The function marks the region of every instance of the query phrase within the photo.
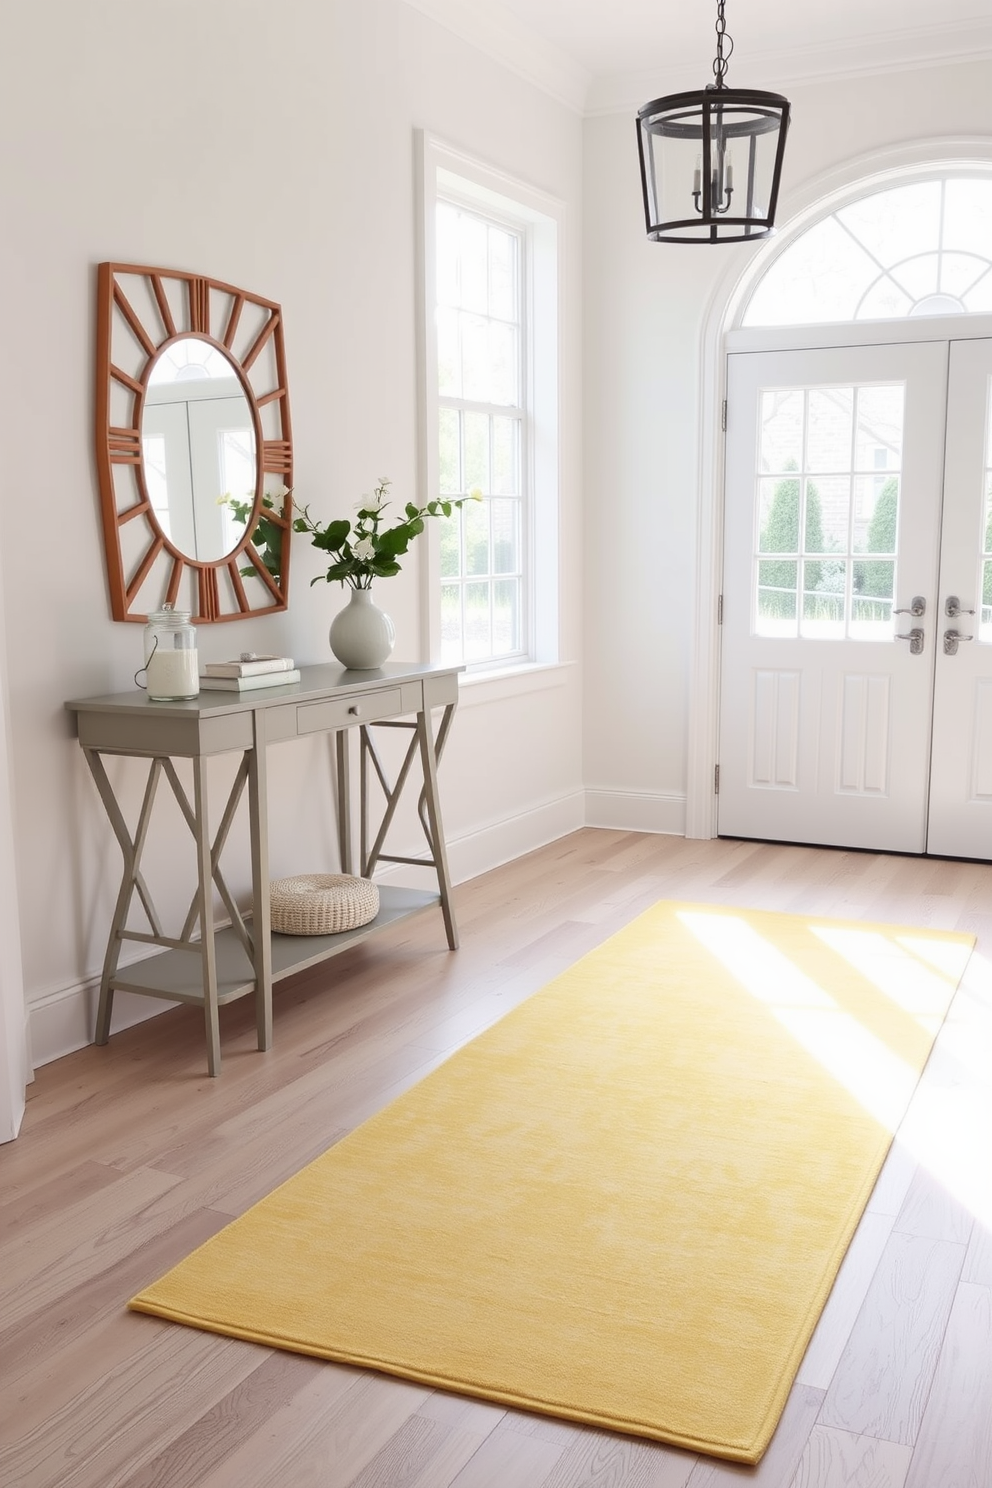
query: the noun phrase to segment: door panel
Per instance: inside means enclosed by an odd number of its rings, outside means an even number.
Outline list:
[[[921,852],[925,846],[947,347],[942,342],[729,356],[720,758],[719,831],[723,834]],[[918,594],[928,602],[925,616],[901,614]],[[920,648],[901,638],[919,631]]]
[[[944,496],[928,842],[928,851],[943,855],[992,858],[992,526],[992,443],[990,405],[992,382],[992,340],[952,342],[949,368]],[[952,655],[945,652],[944,634],[954,630],[962,637]],[[947,613],[950,597],[956,597],[962,612],[955,617]]]

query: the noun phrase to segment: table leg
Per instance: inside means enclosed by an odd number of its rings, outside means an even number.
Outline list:
[[[353,872],[351,813],[351,773],[348,730],[337,730],[335,738],[336,762],[335,792],[341,873],[350,876]]]
[[[207,759],[199,755],[193,759],[195,832],[198,876],[198,902],[201,942],[202,976],[208,1068],[209,1076],[219,1076],[221,1062],[215,937],[214,932],[212,855],[207,814]]]
[[[137,890],[154,934],[161,935],[161,926],[139,868],[163,763],[158,757],[152,761],[133,842],[99,752],[84,746],[83,753],[97,787],[123,855],[122,879],[111,927],[101,978],[95,1038],[97,1045],[106,1045],[109,1040],[114,994],[112,982],[117,970],[122,938],[133,894]]]
[[[458,935],[451,898],[451,886],[439,803],[437,777],[437,761],[430,709],[426,708],[417,717],[417,732],[420,743],[424,785],[424,796],[430,829],[431,845],[438,882],[442,913],[449,947],[452,951],[458,948]]]
[[[254,746],[250,754],[248,782],[253,904],[252,923],[255,981],[255,1002],[258,1048],[262,1052],[271,1049],[273,1034],[272,978],[267,803],[267,758],[265,728],[266,713],[262,708],[254,712]]]

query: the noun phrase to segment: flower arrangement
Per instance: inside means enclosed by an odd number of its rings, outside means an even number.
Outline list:
[[[370,589],[374,578],[393,576],[401,571],[398,559],[406,554],[412,540],[425,530],[427,518],[448,516],[468,500],[482,500],[482,491],[474,487],[466,497],[434,499],[422,507],[407,502],[402,519],[390,527],[383,527],[385,509],[390,505],[388,493],[392,481],[381,477],[370,495],[365,495],[357,505],[357,519],[354,526],[345,518],[322,524],[313,521],[308,506],[295,506],[294,532],[309,534],[313,545],[333,558],[325,574],[316,576],[311,582],[339,582],[357,589]]]

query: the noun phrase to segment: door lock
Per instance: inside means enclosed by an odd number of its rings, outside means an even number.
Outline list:
[[[943,650],[945,655],[953,656],[957,653],[959,643],[972,640],[974,636],[962,634],[955,629],[950,629],[944,632],[943,641]]]
[[[893,610],[893,614],[899,614],[906,613],[918,618],[924,616],[926,612],[926,601],[924,596],[917,595],[912,598],[909,608],[897,608]]]
[[[895,638],[908,641],[910,645],[910,654],[915,655],[923,654],[925,634],[922,627],[914,627],[907,633],[897,633]],[[946,638],[945,640],[945,651],[946,649]]]
[[[945,613],[948,618],[956,618],[962,614],[974,615],[975,610],[962,608],[958,596],[954,595],[947,596],[945,604]]]

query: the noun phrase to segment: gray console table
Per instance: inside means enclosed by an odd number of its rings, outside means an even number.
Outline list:
[[[450,949],[458,947],[437,786],[437,767],[457,701],[459,668],[390,664],[372,672],[348,671],[334,664],[304,668],[299,683],[245,692],[207,691],[188,702],[152,702],[140,691],[70,701],[65,706],[75,714],[79,741],[123,854],[124,867],[101,980],[96,1036],[98,1045],[108,1041],[114,992],[120,990],[203,1006],[209,1075],[220,1073],[219,1005],[254,993],[259,1050],[272,1046],[272,983],[330,957],[404,918],[440,906]],[[335,792],[341,872],[354,872],[348,730],[359,729],[360,797],[359,874],[370,877],[378,863],[406,863],[435,869],[438,892],[380,886],[380,914],[368,925],[333,935],[297,936],[270,933],[266,745],[322,732],[335,735]],[[180,935],[166,936],[140,867],[157,791],[164,776],[197,844],[197,886]],[[221,854],[246,788],[250,828],[252,900],[251,915],[241,913],[221,873]],[[417,808],[429,850],[426,858],[391,855],[383,847],[418,753],[423,777]],[[104,756],[130,756],[150,761],[147,781],[135,831],[129,830],[106,769]],[[242,753],[234,781],[212,839],[208,817],[207,763],[211,755]],[[408,730],[410,737],[395,782],[390,780],[374,742],[372,728]],[[162,952],[120,969],[119,960],[124,942],[146,943]],[[383,814],[374,832],[370,820],[370,782],[374,773],[382,792]],[[127,919],[136,894],[151,927],[148,932],[127,929]],[[192,761],[193,798],[190,802],[174,763],[178,757]],[[231,924],[215,926],[214,888],[223,904]],[[436,735],[431,714],[434,709],[443,709]]]

